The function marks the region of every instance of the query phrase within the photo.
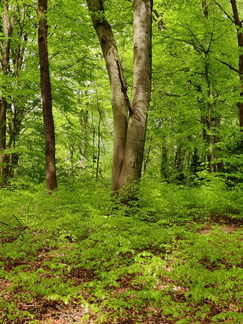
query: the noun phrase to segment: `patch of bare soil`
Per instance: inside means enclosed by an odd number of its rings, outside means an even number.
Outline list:
[[[235,220],[231,218],[227,217],[223,217],[222,219],[217,216],[211,216],[210,221],[210,222],[201,228],[198,232],[201,234],[206,234],[211,232],[212,229],[216,224],[220,230],[225,233],[228,233],[236,231],[242,227],[243,225],[243,221],[239,220],[240,219]]]

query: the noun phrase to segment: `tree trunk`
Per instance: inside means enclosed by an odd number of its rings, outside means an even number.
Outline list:
[[[160,173],[163,181],[168,179],[168,150],[166,144],[166,136],[163,136],[163,143],[161,149],[161,158]]]
[[[134,69],[133,92],[132,104],[131,105],[127,93],[127,88],[117,47],[111,27],[105,18],[104,6],[102,0],[87,0],[88,7],[91,13],[92,21],[100,42],[108,73],[111,87],[111,100],[113,112],[114,132],[114,151],[112,181],[112,190],[119,191],[128,185],[140,180],[141,174],[145,139],[147,112],[149,105],[151,89],[151,46],[152,0],[134,0],[134,15],[133,19],[134,29]]]
[[[7,182],[8,174],[8,164],[9,156],[8,154],[4,154],[4,150],[6,150],[6,139],[7,133],[6,128],[7,118],[7,98],[3,95],[1,99],[0,106],[0,186],[2,187],[6,186]],[[12,32],[12,28],[10,19],[9,14],[9,8],[8,1],[6,0],[4,2],[4,16],[3,20],[4,34],[4,38],[2,46],[2,58],[1,62],[2,68],[2,75],[7,76],[9,68],[10,43],[10,39]],[[4,85],[3,88],[4,90]]]
[[[152,0],[134,0],[134,14],[133,18],[134,34],[134,63],[133,96],[131,108],[131,113],[128,122],[127,136],[122,171],[118,183],[118,189],[121,189],[123,186],[128,185],[140,179],[142,166],[145,138],[147,118],[147,113],[149,106],[151,91],[151,61],[152,57],[151,48],[151,36],[152,14]]]
[[[46,168],[46,186],[47,190],[53,190],[57,188],[56,172],[55,155],[55,140],[54,123],[52,111],[52,97],[50,77],[49,68],[48,51],[47,40],[47,20],[46,16],[47,10],[47,0],[38,0],[38,15],[39,19],[38,36],[39,55],[40,67],[40,75],[41,87],[43,110],[44,129],[45,137],[45,146]]]
[[[89,135],[89,123],[88,125],[89,117],[89,113],[88,109],[82,108],[81,109],[79,115],[79,120],[82,131],[80,146],[79,150],[80,154],[80,160],[78,164],[80,165],[81,169],[81,170],[85,170],[87,165],[87,151]],[[80,107],[82,107],[81,97],[81,93],[82,92],[78,91],[78,102]]]
[[[127,95],[127,91],[117,47],[111,27],[105,19],[103,1],[101,0],[87,0],[88,7],[90,11],[93,24],[99,39],[104,58],[106,63],[111,89],[111,101],[113,113],[114,135],[114,144],[112,180],[112,186],[113,190],[119,189],[118,185],[123,163],[126,140],[128,117],[128,107],[129,103]]]
[[[152,149],[152,144],[153,136],[150,136],[149,140],[149,144],[147,150],[147,151],[144,155],[143,167],[143,171],[142,174],[145,175],[147,168],[148,163],[149,165],[150,156]]]
[[[236,0],[230,0],[231,5],[234,19],[234,22],[237,28],[237,34],[239,50],[238,70],[239,77],[240,81],[240,86],[241,92],[240,90],[240,95],[242,98],[242,100],[237,103],[237,105],[239,109],[239,120],[241,131],[243,131],[243,83],[243,34],[242,30],[243,26],[243,23],[239,16],[239,12],[237,6]]]
[[[208,37],[206,33],[205,35],[205,42],[208,43],[207,48],[205,46],[204,52],[204,56],[205,78],[207,90],[207,96],[205,102],[205,106],[207,113],[207,119],[205,124],[206,126],[206,136],[208,144],[209,153],[208,158],[209,166],[209,170],[211,173],[215,172],[215,168],[214,159],[215,159],[214,152],[214,138],[213,131],[212,118],[213,108],[211,103],[210,103],[212,95],[210,75],[210,70],[209,72],[211,60],[210,53],[211,55],[211,49],[212,35],[210,35],[210,39],[208,41]],[[207,2],[206,0],[202,0],[202,7],[204,16],[206,20],[208,19],[208,15],[209,15]]]
[[[99,117],[97,129],[97,137],[98,135],[97,142],[97,151],[96,168],[96,173],[95,171],[96,177],[96,179],[97,181],[100,173],[100,164],[101,146],[101,129],[102,115],[98,99],[98,95],[97,97],[97,106]]]
[[[215,129],[216,135],[214,137],[214,143],[217,144],[215,143],[220,143],[220,135],[219,137],[220,129],[220,117],[216,117],[218,118],[215,118]],[[217,165],[217,171],[220,172],[224,172],[224,163],[222,159],[220,162],[217,162],[216,167]],[[216,152],[220,153],[219,154],[219,158],[220,156],[221,149],[222,148],[218,147],[216,148]],[[218,156],[217,159],[218,160]]]

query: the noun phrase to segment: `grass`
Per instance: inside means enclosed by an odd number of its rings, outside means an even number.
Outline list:
[[[178,323],[243,323],[243,267],[242,194],[240,190],[229,191],[217,180],[206,183],[197,188],[181,187],[144,180],[141,188],[140,207],[130,208],[129,213],[125,207],[113,206],[107,184],[79,179],[79,182],[61,184],[59,190],[50,196],[46,195],[43,189],[35,187],[1,191],[0,266],[0,323]]]

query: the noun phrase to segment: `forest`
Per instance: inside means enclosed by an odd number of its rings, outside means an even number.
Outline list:
[[[54,324],[138,324],[184,324],[243,323],[243,8],[243,0],[1,0],[0,5],[0,317],[1,324],[49,323]]]

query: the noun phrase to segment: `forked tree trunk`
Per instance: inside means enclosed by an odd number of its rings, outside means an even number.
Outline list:
[[[106,65],[109,77],[111,89],[111,100],[113,112],[114,128],[114,150],[112,182],[112,189],[115,191],[120,191],[140,179],[142,167],[145,137],[147,116],[149,105],[151,90],[151,40],[152,10],[152,0],[134,0],[134,14],[133,18],[134,32],[134,67],[133,96],[131,104],[127,94],[127,88],[117,47],[111,27],[106,19],[102,0],[87,0],[88,7],[91,13],[92,21],[100,42]]]
[[[50,77],[49,68],[48,51],[47,40],[47,21],[46,17],[47,9],[47,0],[38,0],[38,17],[39,21],[38,34],[39,59],[40,63],[40,71],[41,87],[43,110],[44,127],[45,139],[45,146],[46,168],[46,187],[48,191],[53,190],[57,188],[56,172],[55,155],[55,140],[54,123],[52,111],[52,97]]]

